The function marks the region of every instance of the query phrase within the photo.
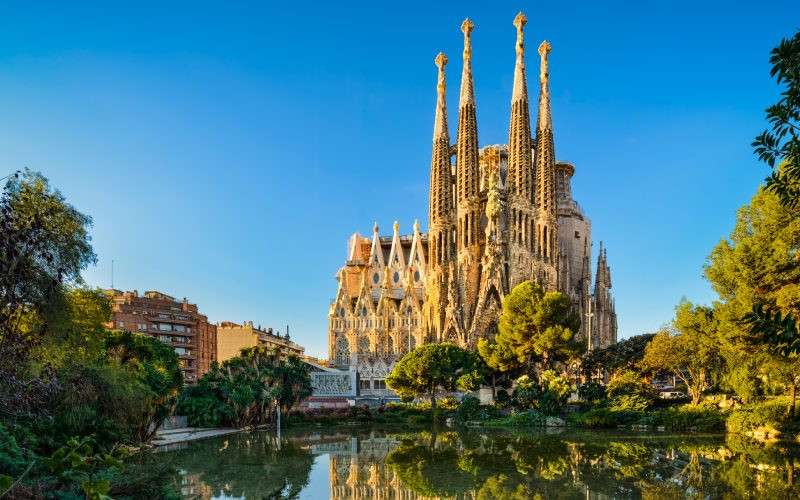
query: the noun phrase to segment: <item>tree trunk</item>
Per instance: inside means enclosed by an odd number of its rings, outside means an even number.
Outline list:
[[[492,399],[494,403],[496,400],[496,375],[493,371],[492,376],[492,386],[491,384],[492,392]]]
[[[792,377],[790,384],[790,405],[788,411],[790,416],[794,416],[796,405],[796,383],[794,378]]]
[[[434,412],[436,409],[436,403],[435,388],[436,388],[435,384],[433,385],[432,385],[430,394],[431,398],[431,408]]]
[[[702,392],[698,390],[693,388],[689,388],[689,390],[691,394],[692,399],[691,404],[692,407],[697,406],[700,401],[701,396]]]

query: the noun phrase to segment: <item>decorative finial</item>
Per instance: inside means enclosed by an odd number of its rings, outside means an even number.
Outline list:
[[[374,233],[378,233],[379,231],[379,227],[377,221],[374,224],[373,231],[374,229]]]
[[[523,30],[527,20],[524,14],[521,11],[515,18],[513,23],[517,30],[517,39],[516,50],[518,54],[522,54],[524,51],[524,35]]]
[[[414,226],[413,225],[415,233],[416,232],[419,232],[419,224],[418,219],[415,219]]]
[[[543,85],[546,85],[549,78],[548,65],[548,55],[551,50],[551,46],[545,39],[540,45],[538,49],[541,58],[540,75],[540,80]]]
[[[448,60],[444,53],[440,52],[436,57],[435,62],[439,70],[439,75],[437,89],[439,95],[444,95],[446,87],[445,80],[445,75],[444,68],[448,61]]]
[[[395,235],[396,234],[399,232],[399,225],[397,221],[394,221],[393,227]]]
[[[471,33],[474,29],[474,25],[471,20],[468,18],[463,21],[461,26],[461,30],[464,34],[464,52],[463,56],[465,60],[470,59],[472,54],[471,49]]]

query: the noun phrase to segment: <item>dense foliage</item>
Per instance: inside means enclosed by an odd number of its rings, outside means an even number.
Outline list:
[[[468,390],[477,389],[485,376],[485,364],[475,352],[463,349],[451,343],[423,345],[411,351],[400,360],[386,379],[387,386],[403,398],[410,400],[421,395],[429,396],[432,408],[436,410],[436,390],[441,389],[452,392],[457,389]]]
[[[262,346],[243,349],[239,356],[212,366],[211,370],[200,379],[196,385],[187,387],[181,396],[180,411],[187,416],[191,424],[203,427],[211,427],[225,425],[241,428],[275,423],[276,411],[290,407],[311,393],[311,383],[307,365],[291,354],[284,360],[280,354]]]
[[[620,372],[638,370],[639,364],[644,357],[646,347],[656,334],[640,334],[620,341],[603,349],[596,349],[586,353],[581,359],[581,367],[584,374],[589,377],[599,373],[606,372],[613,376]]]
[[[151,338],[106,330],[112,308],[105,293],[83,287],[80,271],[95,260],[88,233],[91,219],[67,203],[65,197],[38,174],[28,171],[11,177],[0,198],[0,495],[7,493],[12,497],[75,497],[99,498],[119,490],[123,483],[138,490],[153,477],[132,478],[120,461],[127,446],[148,441],[154,429],[171,413],[182,379],[175,351]]]
[[[513,289],[503,302],[503,312],[500,317],[498,328],[499,332],[495,337],[493,342],[483,339],[479,340],[478,349],[488,366],[497,371],[504,372],[522,369],[528,374],[538,369],[542,371],[553,368],[556,362],[565,362],[576,357],[582,352],[583,346],[574,340],[574,336],[580,327],[580,320],[573,310],[570,299],[560,292],[545,292],[541,286],[525,281]]]

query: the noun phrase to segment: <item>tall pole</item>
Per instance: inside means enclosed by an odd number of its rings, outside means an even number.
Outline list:
[[[590,294],[587,301],[587,310],[586,314],[587,320],[587,333],[588,347],[588,351],[593,351],[592,335],[592,331],[591,327],[593,314],[592,309],[592,298]]]

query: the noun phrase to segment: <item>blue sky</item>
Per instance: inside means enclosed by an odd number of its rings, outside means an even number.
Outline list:
[[[749,144],[764,127],[763,109],[777,99],[778,89],[769,76],[769,50],[800,27],[800,2],[608,2],[506,2],[490,8],[487,2],[254,3],[250,4],[29,2],[5,3],[0,16],[0,176],[26,166],[43,172],[78,209],[94,217],[93,243],[100,262],[84,273],[90,286],[109,286],[113,258],[116,288],[161,291],[194,301],[211,320],[252,321],[284,331],[286,323],[310,354],[326,355],[327,305],[335,293],[334,275],[345,259],[346,238],[355,230],[368,235],[375,220],[387,234],[396,219],[407,233],[417,217],[425,228],[436,77],[433,59],[440,50],[447,53],[451,138],[455,133],[462,36],[458,26],[466,16],[474,20],[473,59],[481,145],[507,142],[515,37],[512,21],[518,10],[527,13],[528,64],[538,64],[534,49],[544,37],[551,42],[550,71],[557,157],[576,164],[573,193],[592,219],[595,256],[600,238],[608,248],[621,337],[652,331],[670,318],[681,297],[706,303],[715,297],[702,276],[702,264],[714,245],[732,229],[736,209],[748,201],[768,171],[753,156]]]

